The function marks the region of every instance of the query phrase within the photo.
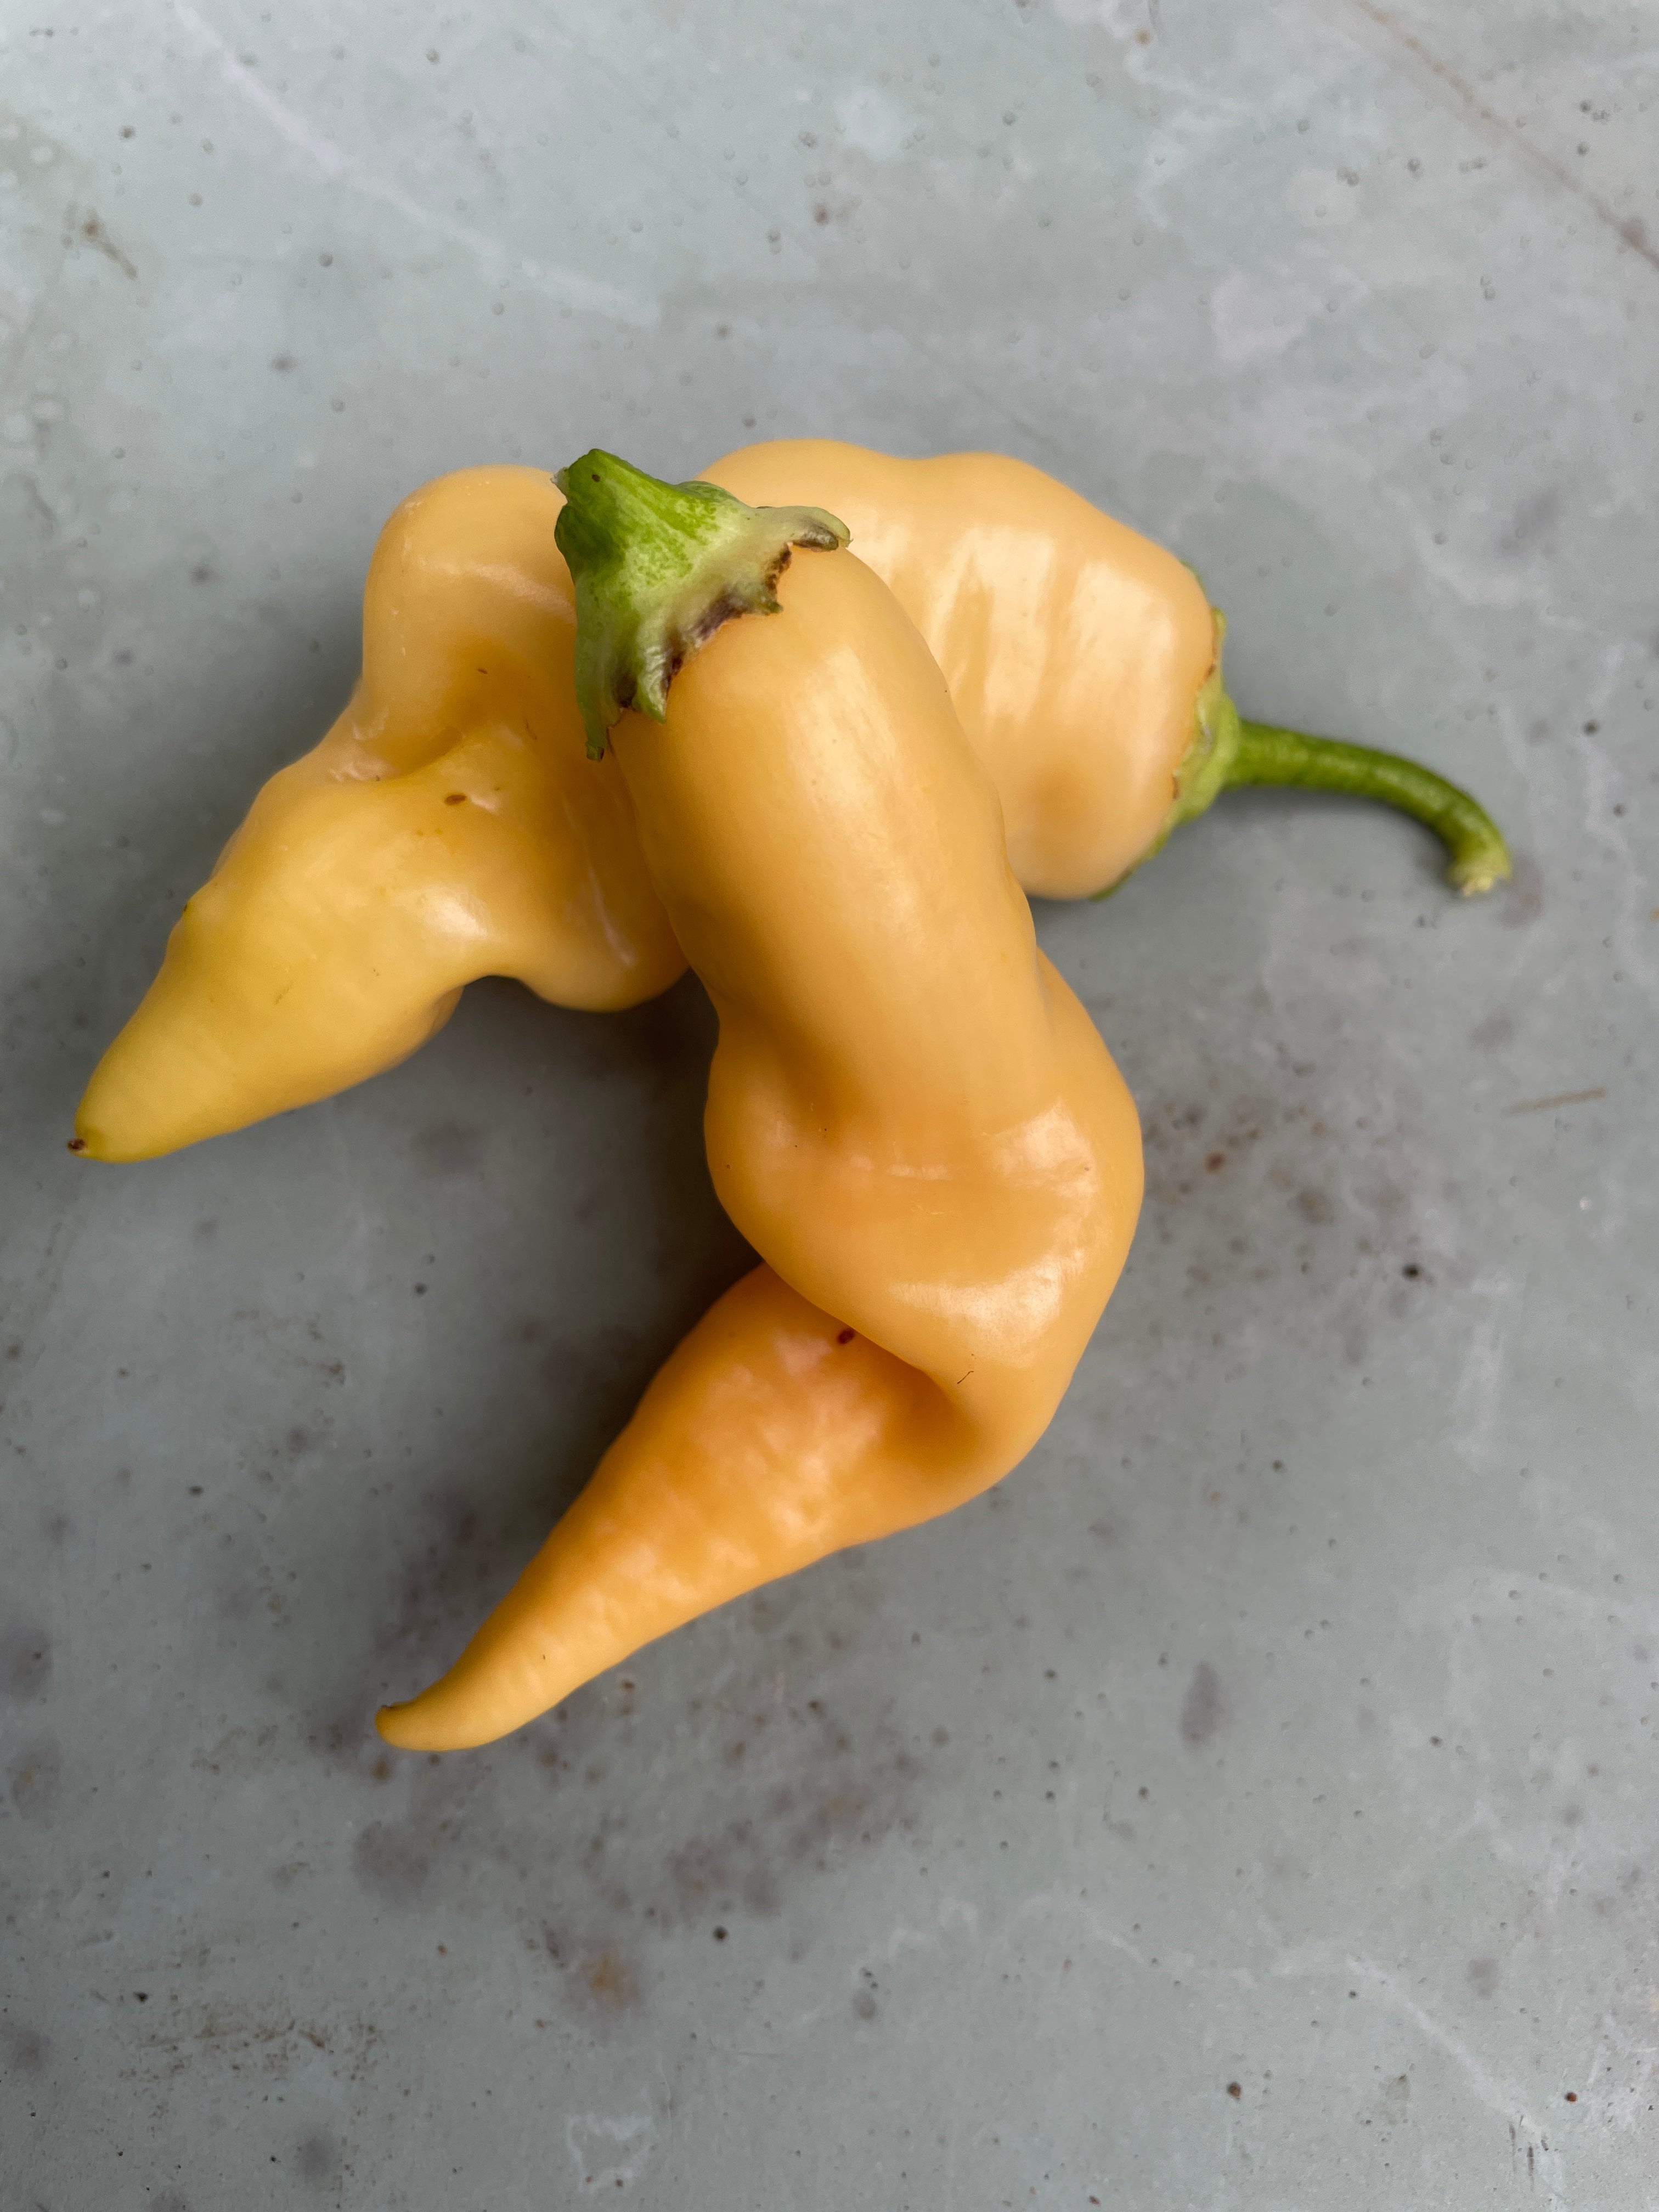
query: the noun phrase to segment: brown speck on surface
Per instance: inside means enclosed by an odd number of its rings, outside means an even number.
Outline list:
[[[854,1340],[856,1331],[850,1328],[843,1328],[837,1334],[836,1340],[838,1345],[844,1346]]]
[[[633,1977],[625,1961],[614,1950],[606,1948],[584,1962],[580,1972],[590,1993],[607,2009],[621,2010],[634,2001],[636,1992]]]
[[[78,225],[79,235],[116,264],[128,278],[136,280],[138,272],[131,260],[110,237],[96,211],[89,210]],[[123,136],[132,135],[129,130]]]
[[[453,806],[465,803],[467,794],[461,792],[454,792],[446,795],[444,804]]]
[[[1583,1103],[1588,1103],[1605,1098],[1607,1095],[1605,1086],[1598,1085],[1579,1091],[1553,1095],[1514,1104],[1505,1109],[1506,1115],[1515,1115],[1552,1109]]]
[[[76,1154],[84,1153],[87,1148],[86,1141],[83,1138],[77,1136],[68,1141],[66,1148],[70,1152]]]
[[[1565,2100],[1570,2104],[1573,2104],[1578,2101],[1577,2093],[1569,2091],[1565,2095]]]
[[[1227,1156],[1224,1151],[1218,1150],[1208,1154],[1206,1158],[1204,1164],[1206,1172],[1212,1173],[1219,1172],[1227,1164]]]
[[[1236,2081],[1228,2083],[1226,2092],[1230,2098],[1237,2101],[1242,2100],[1242,2084]]]

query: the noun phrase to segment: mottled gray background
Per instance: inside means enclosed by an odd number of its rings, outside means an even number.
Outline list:
[[[8,2209],[352,2206],[495,2212],[626,2201],[669,2212],[1650,2205],[1659,2195],[1655,998],[1659,7],[1409,0],[507,0],[491,7],[0,0],[0,647],[4,1048],[0,2189]],[[83,1166],[63,1152],[77,1090],[261,776],[316,738],[351,679],[359,586],[379,521],[407,488],[455,465],[606,444],[677,474],[755,434],[1022,453],[1180,549],[1230,614],[1233,688],[1249,711],[1413,748],[1479,787],[1514,836],[1516,887],[1461,907],[1419,833],[1357,806],[1230,799],[1108,907],[1043,910],[1042,940],[1095,1010],[1146,1114],[1150,1192],[1131,1266],[1048,1439],[1002,1491],[940,1524],[832,1563],[678,1635],[507,1744],[441,1762],[384,1753],[368,1716],[441,1663],[534,1546],[660,1356],[744,1258],[705,1182],[697,1121],[710,1018],[694,984],[624,1019],[568,1016],[489,984],[413,1064],[339,1101],[147,1168]]]

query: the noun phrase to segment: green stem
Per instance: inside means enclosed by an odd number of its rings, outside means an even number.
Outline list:
[[[1474,798],[1432,771],[1401,756],[1241,719],[1237,746],[1223,774],[1223,787],[1255,785],[1314,789],[1382,801],[1416,817],[1442,839],[1451,856],[1446,878],[1467,896],[1487,891],[1511,874],[1510,856],[1503,836]]]
[[[592,449],[556,476],[565,500],[554,535],[572,573],[578,620],[574,667],[575,688],[591,758],[603,757],[610,728],[631,708],[660,722],[665,718],[669,687],[684,663],[733,617],[780,611],[775,586],[795,546],[837,550],[848,542],[846,526],[821,510],[807,507],[749,507],[720,488],[698,479],[671,486],[601,449]]]

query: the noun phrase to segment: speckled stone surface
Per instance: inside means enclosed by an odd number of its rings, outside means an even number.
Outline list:
[[[1656,1128],[1659,7],[1480,7],[1475,0],[507,0],[489,9],[0,0],[0,946],[4,991],[0,1550],[0,2196],[20,2212],[333,2206],[487,2212],[623,2203],[678,2212],[1559,2205],[1635,2212],[1659,2192],[1659,1390]],[[1150,1190],[1129,1271],[1047,1442],[999,1492],[945,1522],[829,1565],[684,1632],[507,1744],[441,1762],[384,1755],[368,1717],[441,1662],[532,1549],[675,1337],[744,1262],[702,1170],[697,1115],[711,1021],[695,985],[623,1019],[563,1016],[493,983],[410,1065],[337,1102],[143,1169],[88,1168],[63,1152],[78,1089],[261,777],[315,740],[353,676],[357,592],[380,520],[414,483],[459,464],[610,446],[678,475],[754,434],[1021,453],[1179,548],[1230,614],[1232,686],[1248,712],[1416,750],[1487,797],[1520,857],[1512,890],[1462,907],[1413,828],[1354,806],[1229,799],[1107,907],[1042,910],[1042,939],[1094,1010],[1144,1109]]]

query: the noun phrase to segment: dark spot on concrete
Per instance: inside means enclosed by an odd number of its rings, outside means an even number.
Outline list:
[[[7,1771],[9,1800],[24,1820],[46,1820],[54,1812],[58,1800],[61,1778],[61,1753],[57,1741],[48,1735],[25,1746],[11,1761]]]
[[[328,2134],[319,2132],[306,2138],[299,2146],[295,2162],[301,2179],[313,2188],[322,2188],[333,2179],[340,2166],[340,2154],[337,2146]]]
[[[137,272],[135,265],[108,234],[101,219],[94,210],[89,210],[78,224],[79,235],[121,270],[129,279],[137,279]],[[129,131],[124,136],[132,135]]]
[[[713,1936],[714,1941],[722,1942],[727,1940],[728,1931],[725,1926],[716,1926],[713,1931]]]
[[[1532,550],[1550,550],[1555,538],[1555,528],[1562,504],[1559,491],[1548,486],[1528,496],[1516,509],[1509,529],[1499,543],[1499,550],[1514,557]]]
[[[0,2021],[0,2062],[9,2072],[23,2078],[38,2077],[45,2069],[51,2046],[49,2039],[40,2032]]]
[[[1237,2101],[1242,2099],[1242,2084],[1236,2080],[1226,2084],[1226,2093],[1230,2098]]]
[[[1307,1221],[1316,1225],[1328,1224],[1334,1218],[1334,1210],[1328,1194],[1314,1188],[1306,1188],[1298,1193],[1296,1201],[1297,1210]]]
[[[871,2021],[878,2017],[878,2007],[875,1996],[867,1990],[860,1990],[853,1998],[853,2008],[859,2018],[865,2021]]]
[[[44,1694],[52,1676],[52,1639],[43,1629],[15,1628],[0,1634],[0,1695],[21,1702]]]
[[[190,2212],[187,2201],[182,2193],[170,2188],[148,2201],[146,2212]]]
[[[377,1820],[368,1825],[358,1836],[352,1850],[352,1871],[362,1887],[392,1905],[409,1906],[417,1902],[425,1891],[432,1874],[432,1858],[404,1826]]]
[[[1183,1741],[1195,1747],[1206,1743],[1215,1735],[1224,1717],[1223,1699],[1219,1679],[1212,1663],[1201,1660],[1196,1666],[1181,1708],[1180,1731]]]
[[[431,1125],[416,1134],[412,1146],[418,1164],[425,1173],[438,1179],[475,1173],[483,1163],[483,1133],[480,1128],[448,1121]]]
[[[297,366],[296,357],[288,353],[283,353],[274,357],[270,365],[272,369],[281,374],[286,374],[294,370]]]
[[[1415,1280],[1422,1277],[1423,1270],[1419,1264],[1413,1262],[1402,1266],[1401,1273],[1405,1279]]]
[[[216,573],[207,562],[198,562],[190,570],[190,580],[192,585],[202,586],[216,580]]]
[[[1578,2100],[1577,2093],[1569,2092],[1565,2094],[1565,2101],[1575,2105]]]
[[[1224,1168],[1227,1163],[1227,1153],[1222,1150],[1217,1150],[1206,1154],[1204,1163],[1206,1172],[1217,1173]]]
[[[1468,1977],[1472,1990],[1479,1998],[1489,1998],[1494,1994],[1499,1978],[1498,1962],[1492,1957],[1481,1957],[1470,1960],[1468,1969]]]
[[[1510,1042],[1516,1033],[1515,1018],[1507,1012],[1497,1011],[1488,1015],[1475,1025],[1471,1033],[1472,1042],[1482,1051],[1495,1051]]]

